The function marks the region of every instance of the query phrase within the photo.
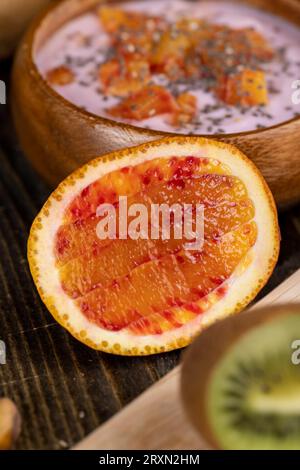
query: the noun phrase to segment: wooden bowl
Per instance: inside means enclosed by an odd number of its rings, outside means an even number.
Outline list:
[[[121,148],[133,146],[165,136],[168,133],[144,129],[99,117],[83,110],[67,101],[50,87],[40,75],[33,58],[36,51],[53,32],[67,21],[96,5],[100,0],[66,0],[50,6],[42,15],[34,21],[24,38],[16,56],[13,73],[13,114],[17,131],[23,148],[34,166],[46,181],[54,186],[68,174],[92,158]],[[300,201],[300,146],[298,140],[300,129],[300,118],[295,118],[274,126],[260,130],[231,134],[213,135],[219,140],[235,144],[260,168],[274,194],[276,201],[282,207]],[[267,0],[245,0],[245,2],[277,14],[295,23],[300,26],[300,3],[296,0],[278,0],[274,3]]]

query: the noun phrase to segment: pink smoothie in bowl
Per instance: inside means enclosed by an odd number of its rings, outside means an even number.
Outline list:
[[[35,61],[40,72],[50,85],[68,101],[94,114],[148,129],[186,134],[222,134],[249,131],[270,127],[298,116],[300,112],[300,106],[292,97],[300,77],[300,29],[281,18],[251,7],[226,2],[174,0],[153,0],[129,2],[98,7],[71,20],[55,32],[36,53]]]

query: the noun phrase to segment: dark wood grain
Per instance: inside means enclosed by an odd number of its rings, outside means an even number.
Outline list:
[[[7,344],[7,364],[0,366],[0,396],[8,396],[17,403],[23,419],[22,433],[16,446],[21,449],[57,449],[71,446],[106,420],[170,370],[178,363],[180,351],[150,357],[136,358],[112,356],[90,350],[67,334],[53,319],[42,304],[33,285],[29,272],[26,257],[26,245],[29,228],[33,218],[50,192],[26,161],[18,145],[8,112],[9,106],[0,106],[0,338]],[[296,207],[281,215],[282,249],[279,263],[268,285],[261,295],[277,285],[300,266],[300,207]],[[10,63],[0,63],[0,79],[8,80]]]

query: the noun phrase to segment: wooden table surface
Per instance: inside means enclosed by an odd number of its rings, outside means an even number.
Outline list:
[[[27,162],[19,147],[10,119],[8,106],[0,105],[0,340],[5,341],[7,349],[7,365],[0,365],[0,395],[12,398],[18,406],[23,418],[22,432],[17,445],[18,449],[60,449],[70,447],[114,414],[174,367],[180,359],[179,351],[148,357],[137,358],[113,356],[91,350],[74,339],[56,323],[41,302],[31,280],[26,257],[26,243],[31,222],[50,192]],[[280,215],[280,222],[282,233],[282,247],[279,263],[269,283],[260,295],[264,295],[300,267],[300,205]],[[10,62],[0,62],[0,79],[9,82]]]

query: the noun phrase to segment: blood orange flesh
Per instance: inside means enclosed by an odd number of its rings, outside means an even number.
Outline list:
[[[256,241],[256,224],[252,221],[255,210],[244,185],[238,178],[230,175],[206,172],[205,168],[209,165],[212,172],[220,170],[219,165],[210,160],[189,156],[182,158],[155,159],[149,164],[142,164],[115,171],[86,187],[66,210],[66,224],[57,232],[56,249],[63,288],[67,294],[76,299],[81,310],[88,319],[102,327],[116,331],[126,327],[136,334],[159,334],[167,329],[179,328],[194,315],[201,314],[204,310],[196,303],[223,284]],[[187,253],[184,247],[186,239],[174,239],[174,231],[170,231],[170,240],[133,239],[101,240],[96,235],[96,227],[99,220],[94,212],[98,203],[117,203],[119,196],[124,196],[125,190],[128,197],[128,207],[135,203],[141,203],[148,207],[152,204],[203,204],[205,213],[205,242],[201,250]],[[178,306],[187,309],[186,317],[177,318],[176,313]],[[89,239],[83,244],[82,239],[89,230]]]
[[[90,174],[94,173],[93,178],[78,177],[80,184],[76,190],[74,184],[65,186],[62,197],[55,201],[60,207],[59,221],[52,233],[52,262],[57,275],[56,296],[64,299],[63,310],[72,302],[72,308],[87,327],[74,335],[94,347],[111,351],[109,342],[104,339],[99,345],[92,342],[90,332],[95,330],[103,338],[113,337],[118,345],[121,337],[125,339],[125,347],[119,346],[114,352],[143,354],[180,346],[188,342],[199,329],[199,325],[206,322],[210,312],[219,311],[221,315],[239,310],[265,282],[275,262],[278,250],[278,230],[272,198],[261,177],[245,157],[236,156],[233,148],[211,141],[192,139],[191,153],[179,143],[190,139],[177,138],[161,141],[162,149],[154,143],[153,151],[147,154],[147,146],[136,151],[140,158],[116,158],[116,164],[97,161],[89,165]],[[171,222],[170,238],[163,239],[161,231],[158,239],[151,239],[149,221],[149,239],[120,239],[117,231],[116,239],[99,239],[96,231],[99,220],[96,209],[103,203],[114,204],[117,218],[122,214],[118,204],[120,196],[127,196],[127,208],[135,204],[143,204],[150,213],[152,204],[166,204],[170,207],[174,204],[201,204],[204,211],[204,242],[200,249],[187,251],[187,238],[176,239]],[[256,263],[256,246],[261,243],[260,214],[257,205],[257,187],[253,192],[249,186],[249,174],[243,182],[241,164],[258,181],[265,206],[269,212],[265,213],[271,222],[269,238],[272,242],[270,255],[263,271],[258,268],[256,278],[250,289],[236,301],[234,308],[225,308],[234,284]],[[66,327],[72,331],[72,316],[65,312]],[[185,339],[183,332],[188,328],[189,339]],[[140,344],[145,341],[146,348],[140,351]],[[97,171],[98,165],[106,170],[102,172]],[[173,337],[178,339],[177,344],[172,344]],[[127,152],[131,155],[135,153],[134,149]],[[222,147],[226,156],[222,158]],[[159,349],[150,342],[160,345]]]

